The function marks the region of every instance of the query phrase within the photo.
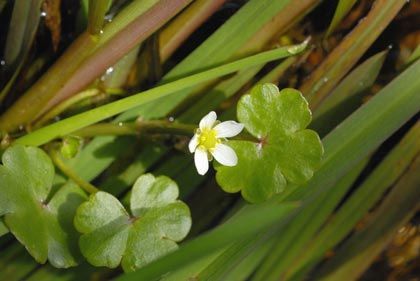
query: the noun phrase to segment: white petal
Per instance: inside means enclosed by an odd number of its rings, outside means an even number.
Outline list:
[[[202,130],[206,129],[207,128],[211,129],[216,121],[217,117],[216,112],[212,111],[207,114],[207,115],[202,118],[199,124],[199,128]]]
[[[226,145],[222,144],[217,144],[213,151],[212,150],[212,154],[217,161],[223,165],[228,166],[234,166],[236,165],[238,161],[237,156],[234,150],[230,147]]]
[[[194,135],[191,139],[188,146],[190,152],[193,153],[196,149],[196,148],[198,145],[198,139],[197,134],[194,134]]]
[[[198,148],[195,150],[194,159],[195,164],[198,174],[203,175],[208,171],[209,167],[209,163],[208,159],[207,152],[199,148]]]
[[[237,135],[243,130],[244,126],[243,124],[233,121],[225,121],[215,126],[214,129],[217,133],[217,137],[220,138],[232,137]]]

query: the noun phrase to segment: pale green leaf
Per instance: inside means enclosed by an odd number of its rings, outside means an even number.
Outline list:
[[[84,203],[78,208],[74,222],[76,227],[82,234],[79,242],[82,253],[90,263],[96,266],[105,266],[114,268],[121,264],[125,271],[134,271],[178,247],[176,242],[181,241],[187,234],[191,226],[190,212],[188,206],[178,200],[178,188],[175,182],[164,176],[155,177],[149,173],[140,177],[136,182],[132,190],[130,203],[131,207],[131,216],[125,209],[118,199],[110,194],[101,191],[94,194],[90,197],[89,201]]]

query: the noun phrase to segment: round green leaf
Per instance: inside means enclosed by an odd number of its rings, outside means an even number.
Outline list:
[[[238,103],[237,110],[238,119],[253,136],[257,138],[259,142],[243,141],[231,141],[227,144],[234,149],[238,157],[238,164],[232,168],[215,163],[215,167],[217,171],[216,179],[223,189],[228,192],[236,192],[241,191],[244,198],[251,202],[261,202],[282,191],[290,184],[301,184],[310,179],[321,160],[323,152],[322,144],[316,132],[306,129],[311,120],[311,114],[307,102],[300,92],[294,89],[285,89],[280,92],[274,84],[263,84],[253,88],[249,94],[243,96]]]
[[[39,148],[16,145],[6,150],[2,158],[3,165],[0,165],[0,190],[2,199],[0,203],[0,215],[4,215],[4,221],[11,232],[26,248],[31,255],[40,263],[44,263],[48,260],[55,267],[64,268],[77,265],[77,261],[80,256],[77,245],[78,234],[73,225],[73,217],[77,208],[86,198],[85,194],[74,184],[67,184],[62,187],[52,196],[50,195],[54,174],[54,168],[48,156]]]
[[[82,233],[79,243],[82,253],[90,263],[96,266],[105,266],[113,268],[121,263],[124,271],[133,271],[177,248],[177,242],[181,241],[189,232],[191,225],[190,211],[187,205],[177,199],[178,195],[178,188],[175,182],[165,176],[155,177],[149,173],[138,178],[132,190],[130,201],[131,217],[116,197],[104,192],[98,192],[90,197],[89,201],[84,203],[78,208],[74,223],[76,228]]]

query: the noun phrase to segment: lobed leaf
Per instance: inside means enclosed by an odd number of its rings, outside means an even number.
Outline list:
[[[4,222],[14,236],[25,246],[28,251],[38,262],[43,263],[48,259],[53,266],[63,268],[76,265],[80,255],[77,250],[77,239],[78,235],[72,224],[73,216],[77,207],[86,199],[85,194],[76,186],[72,184],[63,185],[54,195],[50,194],[54,176],[54,168],[49,157],[40,149],[15,145],[6,150],[2,158],[3,164],[0,168],[0,188],[2,195],[0,201],[0,215],[4,215]]]
[[[250,94],[243,96],[238,103],[238,119],[252,135],[258,138],[259,142],[243,141],[230,141],[229,145],[235,150],[238,156],[238,165],[231,167],[214,164],[217,171],[216,179],[225,191],[230,192],[242,191],[243,198],[251,202],[260,202],[269,198],[273,195],[282,192],[288,184],[302,184],[312,177],[314,171],[319,164],[323,153],[322,143],[315,131],[305,129],[311,121],[311,114],[306,101],[299,91],[292,89],[285,89],[281,91],[273,84],[266,83],[253,88]]]
[[[175,182],[165,176],[155,177],[149,173],[140,177],[134,185],[130,200],[131,216],[125,209],[118,199],[108,193],[100,191],[91,196],[89,200],[81,205],[78,209],[75,217],[74,224],[78,231],[82,233],[79,243],[82,253],[91,264],[97,266],[117,267],[120,263],[125,271],[133,271],[169,252],[177,249],[177,242],[181,241],[188,233],[191,226],[190,212],[187,205],[177,199],[178,195],[178,188]]]

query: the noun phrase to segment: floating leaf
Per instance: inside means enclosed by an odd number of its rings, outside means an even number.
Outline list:
[[[50,195],[54,174],[54,168],[50,159],[42,149],[17,145],[6,150],[2,158],[3,165],[0,165],[0,216],[4,214],[4,222],[11,232],[26,248],[33,257],[40,263],[45,263],[47,259],[55,267],[64,268],[77,265],[77,260],[80,255],[77,250],[77,239],[79,235],[73,226],[73,218],[77,207],[87,198],[81,189],[73,184],[64,185],[54,195]]]
[[[234,167],[228,167],[215,164],[217,172],[216,179],[225,191],[230,192],[242,191],[243,198],[251,202],[261,202],[275,194],[283,191],[288,184],[302,184],[312,177],[314,171],[319,164],[323,153],[323,148],[320,140],[316,132],[305,129],[311,121],[311,114],[306,101],[299,91],[292,89],[285,89],[280,92],[274,84],[263,84],[252,88],[251,93],[242,97],[237,106],[237,113],[238,119],[252,135],[258,138],[259,142],[243,141],[230,141],[229,145],[235,150],[238,156],[238,165]]]
[[[178,188],[175,182],[165,176],[155,177],[149,173],[138,178],[133,187],[130,200],[131,216],[117,198],[105,192],[98,192],[90,197],[89,201],[82,204],[77,211],[74,223],[76,227],[82,234],[79,243],[82,253],[90,263],[96,266],[106,266],[114,269],[121,263],[124,271],[133,271],[169,252],[177,248],[177,242],[185,238],[191,226],[191,220],[188,206],[182,202],[178,200]]]

